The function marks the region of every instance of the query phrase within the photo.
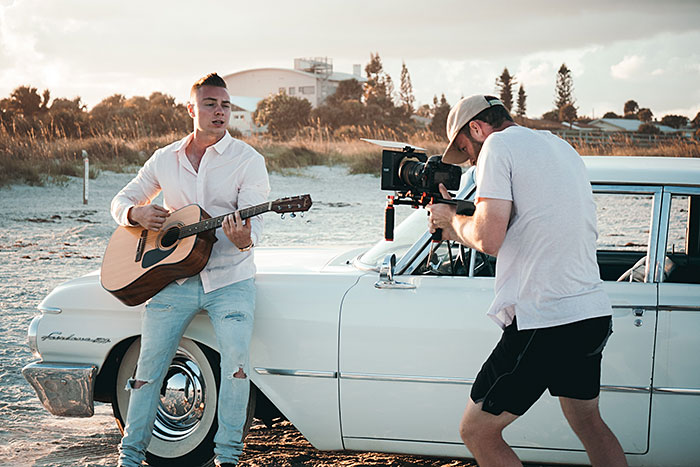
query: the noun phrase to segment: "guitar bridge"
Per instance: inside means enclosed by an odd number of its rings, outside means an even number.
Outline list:
[[[147,234],[148,236],[148,230],[143,230],[138,241],[137,246],[135,261],[137,263],[141,261],[145,249]]]

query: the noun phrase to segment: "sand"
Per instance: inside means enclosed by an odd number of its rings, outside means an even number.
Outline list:
[[[95,416],[88,418],[64,418],[53,416],[44,409],[30,386],[21,375],[22,367],[35,360],[26,345],[26,331],[40,301],[53,288],[64,281],[99,268],[106,243],[115,226],[109,214],[109,202],[114,195],[132,176],[107,172],[90,181],[87,206],[82,203],[82,179],[71,179],[64,185],[42,187],[16,186],[0,189],[0,380],[0,466],[21,467],[98,467],[116,465],[120,433],[114,420],[110,404],[96,403]],[[341,168],[314,167],[297,173],[271,176],[272,198],[310,193],[315,202],[312,210],[303,218],[281,220],[275,215],[266,217],[264,245],[334,245],[370,245],[382,237],[385,194],[380,191],[378,178],[366,175],[349,175]],[[289,466],[375,465],[468,466],[469,462],[374,453],[322,452],[313,448],[288,421],[269,428],[255,424],[246,442],[246,449],[240,465]],[[398,212],[398,220],[411,213],[410,207]],[[347,228],[351,218],[354,228]]]

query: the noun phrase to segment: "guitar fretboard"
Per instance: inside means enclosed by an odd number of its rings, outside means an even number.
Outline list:
[[[234,213],[231,213],[211,218],[192,224],[182,227],[180,230],[179,238],[182,239],[202,232],[220,227],[223,223],[226,216]],[[271,201],[243,209],[239,210],[242,219],[246,219],[272,210],[272,203]]]

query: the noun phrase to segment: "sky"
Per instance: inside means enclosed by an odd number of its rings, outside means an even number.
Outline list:
[[[495,80],[506,67],[527,94],[527,116],[538,117],[553,108],[556,73],[563,62],[572,70],[575,102],[579,114],[598,118],[610,110],[621,115],[624,103],[632,98],[643,108],[650,108],[657,119],[670,113],[694,117],[700,110],[700,0],[504,0],[497,2],[462,0],[270,0],[186,1],[174,0],[0,0],[0,98],[9,96],[14,88],[25,85],[51,90],[51,97],[80,98],[90,108],[112,94],[147,96],[155,90],[169,94],[184,104],[193,81],[214,70],[222,75],[253,68],[272,67],[293,68],[294,57],[329,57],[336,71],[352,73],[353,64],[367,65],[371,53],[377,53],[398,89],[402,62],[409,70],[417,104],[429,104],[444,92],[449,104],[475,93],[496,94]]]

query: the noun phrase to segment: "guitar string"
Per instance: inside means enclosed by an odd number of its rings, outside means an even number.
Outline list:
[[[306,207],[306,198],[308,195],[298,197],[282,199],[275,201],[270,201],[237,211],[241,214],[241,219],[246,219],[273,210],[273,205],[278,206],[289,202],[288,209],[292,207],[292,203],[298,200],[297,206],[301,211],[301,208]],[[212,218],[206,219],[196,223],[185,226],[180,229],[179,240],[213,228],[217,228],[221,226],[226,216],[234,213],[230,213]]]

